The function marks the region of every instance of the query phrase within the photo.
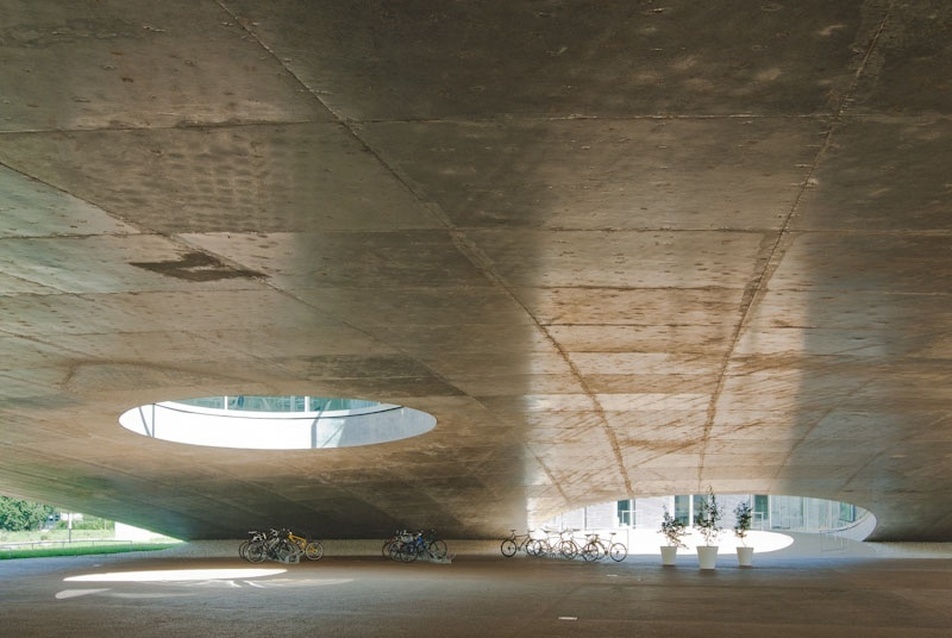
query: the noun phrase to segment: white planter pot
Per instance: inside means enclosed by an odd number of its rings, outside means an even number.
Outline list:
[[[696,547],[700,569],[716,569],[716,559],[718,551],[718,546],[698,546]]]
[[[672,566],[676,564],[676,558],[678,547],[676,546],[661,546],[662,565],[667,566]]]
[[[754,547],[739,546],[735,549],[737,550],[738,565],[741,567],[752,567],[752,562]]]

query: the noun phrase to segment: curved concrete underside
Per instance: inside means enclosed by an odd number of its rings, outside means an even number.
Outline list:
[[[184,538],[228,538],[262,525],[297,525],[324,537],[383,537],[397,527],[434,527],[450,539],[499,535],[579,505],[626,497],[703,491],[793,494],[848,501],[873,511],[881,524],[873,539],[952,539],[952,231],[952,9],[944,0],[752,2],[482,2],[128,1],[124,2],[0,1],[0,492],[114,518]],[[379,446],[310,451],[222,450],[145,439],[119,427],[118,416],[130,407],[167,399],[239,393],[345,396],[395,403],[432,413],[439,424],[426,436]]]

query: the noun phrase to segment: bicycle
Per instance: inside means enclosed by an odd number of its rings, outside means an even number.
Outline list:
[[[243,543],[239,548],[239,555],[251,563],[261,563],[269,557],[268,551],[279,530],[272,528],[267,531],[252,530],[248,532],[251,538]]]
[[[587,534],[588,542],[581,548],[581,557],[587,562],[591,562],[602,559],[607,556],[616,562],[620,562],[627,557],[627,547],[623,544],[614,540],[615,533],[612,532],[608,541],[602,540],[598,533]]]
[[[313,541],[307,536],[301,536],[294,534],[291,530],[287,530],[287,538],[300,549],[307,559],[314,561],[320,560],[324,554],[324,547],[320,541]]]
[[[392,546],[404,539],[408,534],[408,530],[396,530],[392,536],[384,540],[381,550],[382,556],[386,558],[390,557]]]
[[[249,550],[251,550],[254,557],[264,556],[259,548],[267,539],[267,533],[259,530],[250,530],[248,533],[249,537],[239,545],[238,551],[239,557],[250,562],[261,562],[258,560],[254,560],[249,555]]]
[[[574,533],[576,530],[570,528],[559,532],[560,541],[558,545],[559,554],[564,558],[569,559],[573,559],[578,556],[581,551],[581,548],[574,538]]]
[[[530,539],[526,544],[526,551],[528,555],[536,557],[559,555],[567,559],[571,559],[578,555],[581,548],[572,536],[576,530],[568,528],[557,532],[552,530],[545,530],[546,537]]]
[[[555,553],[558,543],[552,541],[558,534],[558,532],[546,529],[544,538],[532,538],[526,542],[526,551],[527,555],[535,557],[541,557],[550,555]]]
[[[500,549],[502,555],[508,558],[514,556],[518,551],[523,550],[528,552],[528,546],[532,540],[531,530],[523,535],[517,535],[515,529],[511,529],[511,533],[509,537],[505,539],[501,542]]]
[[[303,554],[310,560],[319,560],[323,557],[324,549],[320,541],[312,541],[309,537],[296,534],[287,528],[278,529],[272,528],[265,532],[254,530],[249,531],[250,538],[242,543],[239,547],[239,555],[246,560],[253,563],[259,563],[268,559],[285,563],[297,563]]]
[[[433,558],[440,560],[445,559],[448,553],[448,547],[445,541],[437,537],[435,531],[431,530],[424,535],[427,542],[427,553]]]
[[[435,560],[441,560],[445,558],[448,550],[445,542],[435,536],[434,531],[424,532],[405,533],[389,546],[389,557],[395,561],[407,563],[415,561],[419,558],[424,557]]]
[[[295,563],[299,561],[300,556],[303,552],[300,546],[290,540],[290,530],[283,528],[279,530],[272,529],[268,539],[264,545],[264,552],[266,557],[272,560],[284,563]]]

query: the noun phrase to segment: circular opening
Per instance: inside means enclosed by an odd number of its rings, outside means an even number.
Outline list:
[[[205,397],[146,404],[126,411],[119,418],[120,426],[146,437],[185,444],[228,448],[284,450],[339,448],[386,443],[422,435],[436,427],[436,419],[425,412],[397,405],[357,399],[299,396],[271,396],[238,395]]]

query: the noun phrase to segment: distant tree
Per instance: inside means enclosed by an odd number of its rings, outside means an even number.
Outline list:
[[[28,531],[41,529],[44,523],[55,511],[52,506],[13,498],[0,495],[0,530],[15,531]]]
[[[103,531],[116,529],[114,521],[109,520],[95,516],[83,515],[81,519],[73,520],[72,527],[75,530],[99,530]],[[69,525],[69,520],[61,520],[56,523],[56,529],[66,529]]]

